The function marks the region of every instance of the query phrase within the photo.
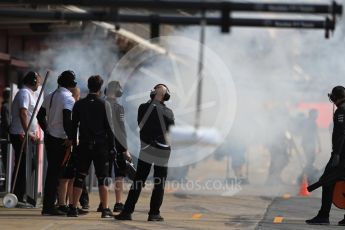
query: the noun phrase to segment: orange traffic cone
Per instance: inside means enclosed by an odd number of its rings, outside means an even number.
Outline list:
[[[301,183],[299,192],[299,196],[309,196],[310,194],[308,190],[307,191],[308,183],[306,175],[304,175]]]

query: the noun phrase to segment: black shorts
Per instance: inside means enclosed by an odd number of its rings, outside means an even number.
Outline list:
[[[69,164],[67,165],[62,167],[61,172],[61,179],[71,179],[75,178],[76,174],[76,169],[75,165],[71,165]]]
[[[107,147],[108,146],[106,142],[99,142],[92,145],[85,143],[81,142],[77,147],[77,157],[76,164],[77,172],[79,173],[86,174],[87,176],[91,163],[93,162],[95,168],[96,176],[99,178],[103,178],[108,176],[109,168],[109,156],[108,152]]]

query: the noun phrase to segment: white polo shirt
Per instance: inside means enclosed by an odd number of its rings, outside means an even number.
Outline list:
[[[46,109],[47,125],[47,130],[50,135],[54,137],[59,138],[66,139],[67,137],[63,125],[63,110],[66,109],[72,111],[75,101],[73,97],[71,92],[67,89],[63,87],[59,87],[59,88],[45,97],[42,107]]]
[[[12,121],[10,127],[10,134],[23,134],[25,133],[22,126],[20,119],[20,109],[24,108],[28,110],[27,124],[28,124],[32,115],[35,106],[37,101],[37,99],[34,92],[30,89],[24,86],[23,88],[18,91],[13,101],[11,110],[12,112]],[[38,123],[36,117],[33,120],[29,131],[34,133],[37,129],[37,125]]]

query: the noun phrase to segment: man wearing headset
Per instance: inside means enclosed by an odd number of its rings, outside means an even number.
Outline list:
[[[344,143],[345,139],[345,88],[342,86],[337,86],[332,89],[331,94],[328,94],[330,101],[336,105],[337,107],[333,117],[334,126],[332,136],[332,152],[331,157],[329,161],[326,166],[323,176],[327,176],[327,175],[335,170],[339,166],[345,167],[344,163],[345,157],[345,147]],[[305,221],[307,224],[316,225],[329,225],[329,215],[332,204],[332,200],[335,183],[335,182],[322,186],[322,204],[320,209],[317,215],[313,218]],[[345,226],[345,218],[339,222],[338,221],[338,225]]]
[[[15,152],[15,170],[18,166],[19,169],[15,186],[14,193],[17,197],[19,202],[25,203],[24,197],[26,190],[26,166],[25,162],[26,156],[26,148],[24,148],[22,153],[21,162],[19,162],[19,158],[22,145],[24,138],[25,132],[28,128],[28,125],[32,115],[33,115],[33,111],[37,101],[37,99],[35,95],[35,91],[37,91],[40,84],[41,78],[38,73],[31,71],[25,75],[22,82],[23,86],[17,93],[13,101],[11,110],[12,120],[9,131],[10,135],[10,139]],[[38,140],[37,133],[36,134],[37,126],[37,120],[33,119],[32,123],[29,130],[28,129],[29,144],[32,144]]]
[[[73,71],[69,70],[62,72],[57,81],[58,87],[55,91],[46,96],[40,109],[37,115],[37,118],[40,125],[45,134],[45,144],[47,155],[48,166],[44,189],[44,198],[43,202],[42,215],[66,215],[68,210],[65,204],[65,200],[59,202],[60,207],[56,208],[55,204],[57,197],[57,192],[61,171],[62,164],[66,151],[72,144],[72,131],[71,133],[72,126],[71,117],[72,111],[75,101],[70,90],[76,86],[75,75]]]
[[[168,167],[168,161],[170,156],[171,148],[166,136],[168,130],[171,125],[174,125],[174,113],[163,103],[170,99],[170,93],[168,87],[163,84],[157,84],[150,94],[151,100],[139,106],[137,119],[140,130],[141,149],[138,161],[137,172],[125,203],[124,208],[120,214],[115,216],[115,219],[122,220],[132,220],[131,214],[134,212],[135,206],[139,197],[143,186],[149,174],[152,164],[154,164],[154,188],[151,196],[150,209],[148,219],[148,221],[164,221],[163,217],[160,214],[160,208],[163,201],[165,181],[167,176]]]

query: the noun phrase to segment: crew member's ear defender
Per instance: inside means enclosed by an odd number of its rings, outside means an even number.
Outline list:
[[[117,81],[111,81],[110,83],[109,81],[107,88],[104,89],[104,95],[108,96],[112,94],[116,97],[121,97],[123,94],[123,90],[119,82]]]
[[[329,100],[335,104],[338,99],[342,99],[344,98],[345,100],[345,88],[342,86],[337,86],[333,88],[331,93],[328,94]]]
[[[65,70],[67,71],[62,72],[59,76],[57,81],[58,85],[67,88],[75,88],[77,84],[76,80],[75,82],[76,77],[74,71],[70,70]]]
[[[153,89],[152,91],[151,89],[150,96],[151,100],[153,100],[154,96],[155,98],[156,93],[155,89],[156,91],[157,87],[161,86],[165,86],[163,87],[167,88],[167,92],[165,94],[163,98],[164,101],[168,101],[170,98],[170,92],[168,87],[164,84],[157,84]]]
[[[35,86],[37,84],[38,78],[39,77],[38,73],[37,73],[33,71],[29,71],[25,76],[23,79],[23,84],[26,85],[31,86]]]

